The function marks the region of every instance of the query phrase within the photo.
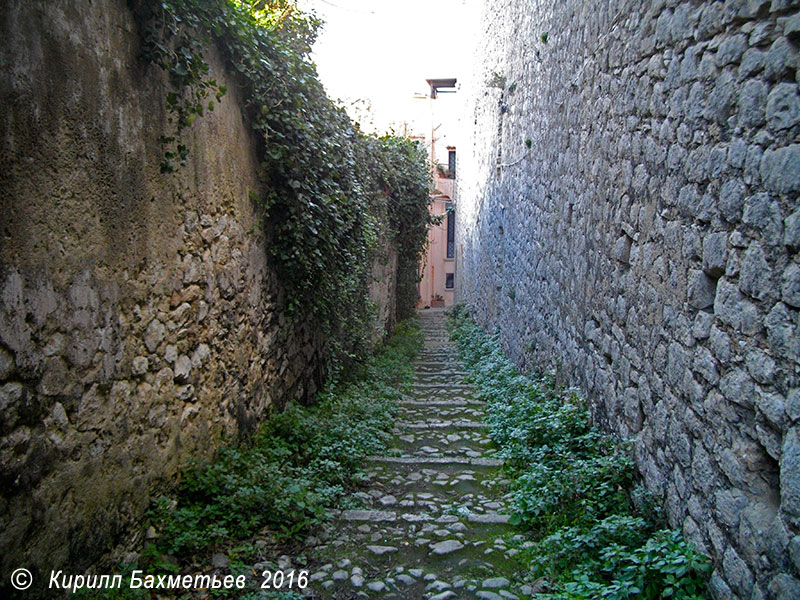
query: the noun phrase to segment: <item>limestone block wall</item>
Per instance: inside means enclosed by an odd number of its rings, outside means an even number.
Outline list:
[[[266,259],[267,236],[262,232],[250,192],[259,193],[257,143],[243,117],[236,82],[226,74],[213,48],[207,49],[213,75],[230,90],[214,111],[198,119],[184,135],[190,150],[189,163],[172,175],[158,172],[163,150],[157,139],[170,131],[164,104],[168,87],[161,70],[140,60],[140,34],[125,0],[13,1],[0,10],[0,107],[0,413],[0,554],[4,586],[12,569],[23,566],[40,573],[65,566],[77,573],[101,560],[112,566],[131,548],[151,495],[163,490],[189,457],[209,457],[221,441],[249,433],[270,407],[280,408],[289,398],[309,399],[319,385],[319,347],[314,330],[282,313],[283,293]],[[380,307],[393,303],[389,284],[372,298]],[[394,319],[393,310],[383,309],[383,319]]]
[[[598,420],[613,431],[635,440],[636,459],[649,489],[664,500],[670,522],[715,559],[714,598],[795,598],[800,594],[800,261],[800,106],[799,81],[800,3],[794,0],[664,1],[499,0],[486,10],[471,77],[459,79],[468,98],[459,146],[458,293],[485,326],[498,329],[509,352],[522,365],[548,365],[585,390]]]

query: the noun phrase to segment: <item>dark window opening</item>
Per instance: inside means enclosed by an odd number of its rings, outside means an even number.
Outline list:
[[[454,250],[455,216],[454,211],[451,207],[447,214],[447,239],[446,258],[450,259],[454,257]],[[452,207],[452,203],[447,205]]]
[[[448,150],[448,178],[454,179],[456,175],[456,150]]]
[[[446,273],[445,288],[448,289],[454,289],[454,273]]]

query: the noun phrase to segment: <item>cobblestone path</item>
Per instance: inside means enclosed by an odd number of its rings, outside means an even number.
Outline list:
[[[367,491],[357,493],[364,508],[341,510],[317,556],[326,563],[311,573],[309,589],[321,598],[388,598],[445,600],[454,598],[517,599],[527,586],[513,586],[513,576],[519,566],[515,558],[523,541],[508,523],[506,485],[483,419],[483,406],[472,399],[470,386],[465,384],[455,350],[449,343],[442,310],[430,309],[421,314],[426,345],[416,364],[417,376],[412,394],[402,400],[392,449],[386,456],[372,457],[367,467],[369,478]]]

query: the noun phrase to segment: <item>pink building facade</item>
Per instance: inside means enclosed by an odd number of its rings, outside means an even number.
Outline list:
[[[457,78],[427,79],[431,94],[417,94],[416,99],[426,101],[427,108],[419,112],[414,124],[415,133],[412,137],[425,144],[432,169],[433,182],[430,209],[432,214],[440,218],[440,222],[429,229],[427,250],[420,268],[420,278],[417,308],[440,307],[451,306],[454,302],[456,273],[455,206],[457,198],[455,134],[457,130],[458,102],[456,91]]]
[[[451,160],[448,167],[436,173],[435,183],[430,210],[433,215],[441,217],[441,222],[429,229],[427,250],[421,269],[421,278],[419,286],[418,308],[445,306],[451,306],[454,302],[456,245],[455,240],[455,208],[456,192],[455,167],[455,147],[448,147],[448,153]]]

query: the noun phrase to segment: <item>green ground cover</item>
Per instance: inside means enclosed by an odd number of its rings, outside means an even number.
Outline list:
[[[527,531],[534,543],[527,548],[532,580],[554,600],[639,599],[704,599],[706,586],[711,563],[677,532],[666,529],[660,507],[639,482],[628,443],[609,436],[592,424],[590,412],[576,389],[558,389],[549,377],[523,375],[503,352],[496,337],[490,336],[471,320],[465,306],[455,306],[450,317],[451,335],[470,374],[469,380],[476,388],[476,397],[486,402],[491,432],[514,486],[514,522]]]

